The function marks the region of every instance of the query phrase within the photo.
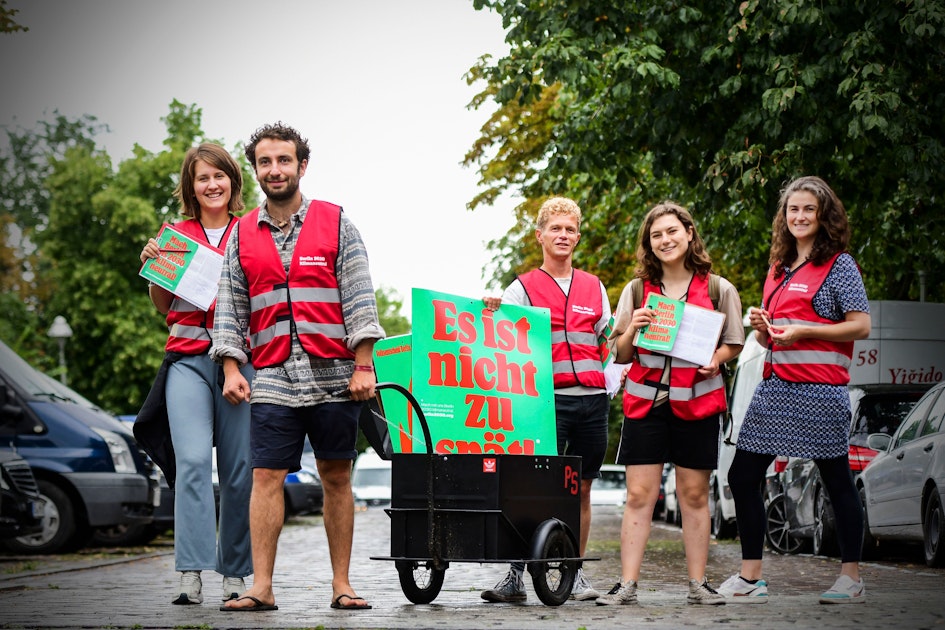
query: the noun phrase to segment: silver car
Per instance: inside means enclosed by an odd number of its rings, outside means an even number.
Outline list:
[[[868,445],[880,452],[860,475],[857,482],[865,508],[866,528],[864,539],[864,557],[876,556],[881,541],[888,540],[923,542],[926,563],[930,566],[945,566],[945,519],[942,514],[945,501],[945,401],[945,383],[939,383],[931,389],[913,408],[892,436],[882,433],[870,435]]]

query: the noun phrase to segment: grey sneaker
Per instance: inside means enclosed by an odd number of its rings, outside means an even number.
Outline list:
[[[694,579],[689,579],[689,593],[687,597],[687,602],[691,604],[708,605],[716,605],[725,604],[725,597],[712,588],[708,583],[705,577],[701,582]]]
[[[235,577],[223,577],[223,602],[238,598],[240,594],[246,590],[244,579]]]
[[[596,600],[600,595],[598,591],[592,587],[585,575],[581,567],[577,572],[571,594],[570,599],[579,601]]]
[[[599,596],[595,602],[599,605],[612,605],[637,604],[637,581],[629,580],[622,583],[618,581],[612,589],[607,594]]]
[[[513,602],[522,602],[526,600],[526,595],[522,573],[517,572],[510,569],[507,575],[492,589],[486,590],[481,593],[481,598],[487,601],[492,602],[508,603]]]
[[[865,585],[862,579],[855,581],[847,575],[841,575],[830,589],[820,595],[819,602],[825,604],[836,604],[863,603],[865,600]]]
[[[199,571],[185,571],[181,573],[180,590],[180,595],[171,603],[178,605],[200,604],[203,600],[202,593],[202,583]]]

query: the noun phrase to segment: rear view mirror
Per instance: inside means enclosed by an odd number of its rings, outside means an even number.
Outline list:
[[[872,449],[878,451],[886,451],[892,440],[890,435],[883,433],[877,433],[873,434],[870,434],[867,439],[867,446]]]

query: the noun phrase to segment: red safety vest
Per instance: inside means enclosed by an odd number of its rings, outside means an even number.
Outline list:
[[[314,357],[354,359],[354,354],[345,344],[346,331],[335,269],[338,254],[341,208],[328,202],[312,201],[300,231],[289,270],[287,275],[267,224],[259,224],[257,208],[240,219],[239,246],[240,263],[247,279],[250,299],[250,343],[252,350],[252,363],[257,369],[282,363],[289,357],[293,329],[303,348]]]
[[[644,419],[650,411],[660,391],[666,387],[661,381],[665,361],[669,360],[669,396],[668,403],[676,416],[684,420],[700,420],[722,412],[726,409],[724,381],[720,373],[711,378],[706,378],[698,373],[700,366],[677,358],[651,352],[643,348],[636,348],[636,355],[630,366],[623,395],[623,413],[629,419]],[[693,275],[686,299],[687,303],[711,309],[713,305],[708,292],[708,276]],[[650,292],[661,294],[658,287],[645,280],[642,304]]]
[[[854,341],[841,342],[806,338],[797,341],[789,346],[777,346],[769,341],[764,368],[764,377],[769,378],[772,372],[782,379],[790,382],[846,385],[849,381],[849,368],[851,364]],[[764,286],[764,305],[771,315],[770,320],[773,328],[790,324],[818,326],[834,324],[838,322],[818,316],[813,307],[813,298],[821,287],[840,254],[838,253],[823,265],[817,265],[808,261],[798,267],[790,277],[783,275],[778,279],[774,279],[774,268],[770,269]]]
[[[192,355],[203,354],[210,348],[215,301],[206,312],[184,300],[175,297],[172,301],[165,320],[169,330],[169,336],[165,347],[166,351]],[[229,236],[237,222],[236,217],[231,217],[218,248],[209,243],[201,223],[196,219],[189,219],[173,225],[175,229],[204,244],[222,254]]]
[[[604,313],[599,279],[592,274],[574,269],[568,294],[564,293],[556,280],[543,270],[537,269],[518,276],[532,305],[549,307],[551,312],[552,362],[554,387],[559,388],[580,385],[593,388],[605,388],[605,383],[600,351],[595,326]]]

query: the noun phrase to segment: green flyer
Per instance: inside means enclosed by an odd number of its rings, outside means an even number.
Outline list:
[[[139,271],[139,275],[203,310],[208,310],[216,298],[223,260],[223,255],[219,250],[199,242],[175,229],[166,223],[156,238],[161,249],[161,256],[147,260]]]

